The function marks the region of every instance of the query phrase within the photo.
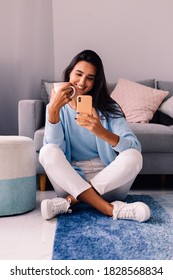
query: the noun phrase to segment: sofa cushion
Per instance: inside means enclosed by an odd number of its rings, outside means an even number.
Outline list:
[[[156,85],[155,79],[144,79],[146,80],[142,80],[136,81],[140,84],[153,88],[155,88],[155,83]],[[108,89],[110,93],[110,95],[115,88],[116,84],[117,83],[109,83],[107,84],[108,88]],[[158,123],[158,111],[156,111],[153,117],[150,121],[150,122],[154,123]]]
[[[169,127],[159,124],[148,123],[148,124],[133,123],[129,123],[129,125],[139,140],[142,146],[142,152],[150,152],[155,153],[159,152],[160,153],[173,152],[173,130]]]
[[[111,94],[111,96],[121,107],[125,115],[127,121],[132,123],[134,122],[147,123],[152,119],[154,114],[158,108],[161,103],[168,94],[170,92],[154,89],[129,80],[124,79],[120,78],[122,79],[119,79],[117,85]]]

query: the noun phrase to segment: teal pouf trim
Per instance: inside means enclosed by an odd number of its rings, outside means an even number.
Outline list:
[[[12,179],[0,179],[0,216],[6,216],[19,214],[27,212],[35,208],[36,202],[36,175],[33,176],[20,178]]]

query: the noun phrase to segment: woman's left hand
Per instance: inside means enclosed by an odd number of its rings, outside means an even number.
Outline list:
[[[119,141],[119,136],[115,134],[103,127],[100,121],[100,119],[95,109],[93,107],[92,112],[92,116],[80,113],[78,116],[77,121],[77,122],[80,126],[84,127],[89,130],[96,136],[101,138],[107,142],[114,147],[115,146],[116,146]]]
[[[86,128],[87,129],[97,136],[101,137],[101,136],[104,132],[105,128],[102,125],[100,121],[100,119],[95,109],[96,108],[92,108],[92,115],[83,114],[83,113],[78,114],[77,121],[78,125],[79,125]]]

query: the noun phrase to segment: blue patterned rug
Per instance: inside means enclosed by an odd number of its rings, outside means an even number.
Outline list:
[[[170,195],[161,197],[155,200],[153,197],[146,195],[128,195],[126,201],[128,202],[141,201],[148,204],[152,213],[150,220],[144,223],[140,223],[133,221],[114,220],[101,214],[95,210],[84,204],[77,205],[71,214],[65,214],[58,217],[53,249],[52,259],[55,260],[168,260],[173,259],[173,214],[171,217],[170,211],[173,207],[173,201]]]

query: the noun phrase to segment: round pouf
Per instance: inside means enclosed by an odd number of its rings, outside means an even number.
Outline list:
[[[36,200],[36,156],[34,144],[33,140],[31,138],[20,136],[0,136],[0,216],[6,216],[19,214],[27,212],[35,208]]]

